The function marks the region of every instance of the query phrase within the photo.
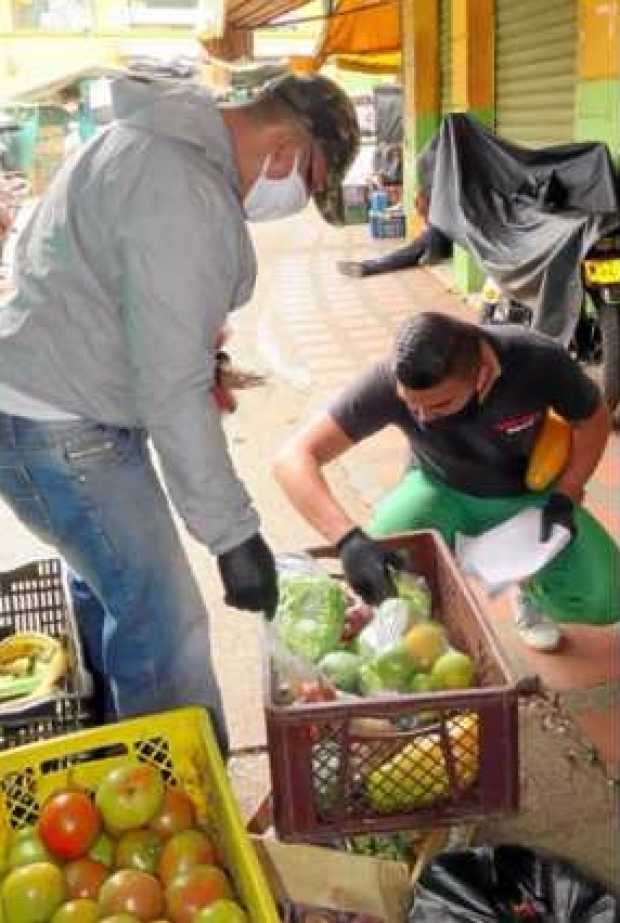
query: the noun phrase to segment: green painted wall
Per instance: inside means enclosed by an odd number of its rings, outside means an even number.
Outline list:
[[[576,139],[586,141],[602,141],[607,144],[616,162],[620,167],[620,77],[605,79],[590,79],[580,81],[577,86],[576,117]]]
[[[417,156],[426,144],[436,133],[439,127],[439,117],[437,112],[419,114],[414,118],[405,120],[404,127],[404,161],[406,165],[415,164]],[[416,169],[407,169],[406,178],[404,185],[403,194],[406,215],[412,215],[414,211],[414,200],[419,178]]]

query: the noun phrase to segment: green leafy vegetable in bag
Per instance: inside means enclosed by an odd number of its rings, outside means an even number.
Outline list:
[[[344,626],[347,601],[344,591],[338,584],[326,575],[316,575],[295,575],[280,579],[280,600],[275,619],[275,626],[284,644],[294,653],[314,662],[320,660],[324,655],[338,647]]]

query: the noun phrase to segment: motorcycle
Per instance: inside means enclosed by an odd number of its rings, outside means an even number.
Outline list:
[[[620,227],[599,240],[584,258],[581,269],[584,295],[579,316],[568,351],[584,368],[587,373],[597,384],[611,412],[620,413]],[[495,282],[489,277],[485,282],[481,293],[480,322],[490,324],[512,323],[530,326],[532,322],[532,312],[530,308],[504,295]]]

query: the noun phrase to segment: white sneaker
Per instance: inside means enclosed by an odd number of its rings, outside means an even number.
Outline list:
[[[542,652],[551,652],[557,650],[562,640],[562,632],[558,625],[526,597],[519,593],[515,601],[515,626],[522,640],[527,646]]]

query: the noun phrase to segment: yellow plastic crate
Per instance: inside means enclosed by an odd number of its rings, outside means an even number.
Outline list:
[[[278,923],[279,919],[273,899],[235,801],[207,713],[202,708],[190,707],[120,722],[17,748],[0,755],[0,855],[12,830],[36,821],[42,803],[54,790],[74,784],[94,791],[105,774],[129,757],[157,766],[166,782],[183,786],[194,799],[200,823],[211,835],[234,882],[238,895],[254,923]]]

